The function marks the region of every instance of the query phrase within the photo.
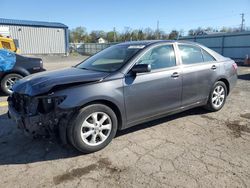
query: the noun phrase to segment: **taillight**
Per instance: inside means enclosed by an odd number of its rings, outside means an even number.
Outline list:
[[[40,60],[40,67],[43,68],[43,62],[44,61]]]
[[[238,66],[237,66],[236,62],[235,64],[234,62],[232,66],[235,71],[237,71]]]

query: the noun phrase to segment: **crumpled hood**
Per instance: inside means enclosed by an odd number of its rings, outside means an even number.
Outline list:
[[[31,96],[39,95],[47,92],[51,90],[53,87],[62,85],[78,83],[84,83],[98,81],[106,77],[109,73],[87,70],[75,68],[71,67],[73,68],[68,68],[52,71],[43,72],[28,76],[22,79],[15,84],[13,88],[13,91],[18,93],[21,94],[25,94]]]

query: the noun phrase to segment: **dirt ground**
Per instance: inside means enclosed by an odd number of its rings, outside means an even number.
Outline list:
[[[215,113],[209,113],[201,108],[197,108],[189,111],[133,127],[127,130],[120,131],[110,145],[101,151],[91,154],[83,155],[71,148],[63,148],[56,140],[34,139],[26,136],[16,128],[15,123],[8,119],[6,114],[7,106],[0,107],[0,187],[85,187],[185,187],[250,187],[250,67],[239,67],[239,79],[236,87],[232,92],[222,110]],[[86,57],[66,58],[58,59],[46,59],[45,66],[48,70],[64,67],[72,66]],[[4,102],[7,97],[1,96],[0,101]]]

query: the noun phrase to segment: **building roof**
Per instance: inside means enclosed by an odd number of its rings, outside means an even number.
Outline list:
[[[10,19],[0,18],[0,25],[11,25],[28,26],[42,27],[59,28],[67,28],[69,27],[65,25],[65,24],[53,22],[49,22],[35,21],[19,20]]]

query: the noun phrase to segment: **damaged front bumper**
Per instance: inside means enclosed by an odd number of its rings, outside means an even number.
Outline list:
[[[40,112],[39,108],[41,97],[35,98],[35,100],[30,100],[30,99],[26,101],[22,100],[16,102],[13,96],[8,98],[8,106],[9,110],[8,112],[9,118],[13,119],[17,124],[17,127],[25,132],[26,132],[34,136],[48,136],[55,135],[60,129],[65,128],[66,130],[66,126],[68,121],[71,117],[73,113],[74,110],[68,109],[70,110],[63,110],[58,107],[55,103],[51,109],[45,109],[49,111],[44,112],[44,108],[42,112]],[[42,105],[46,105],[43,102]],[[67,133],[66,132],[65,129],[63,132]]]
[[[8,113],[9,117],[15,121],[17,125],[18,128],[25,131],[26,132],[30,133],[35,136],[37,135],[46,136],[53,133],[55,129],[55,128],[58,124],[59,120],[57,117],[52,117],[55,116],[51,114],[45,115],[35,115],[31,116],[27,115],[22,115],[17,112],[14,107],[9,104],[9,109]]]

